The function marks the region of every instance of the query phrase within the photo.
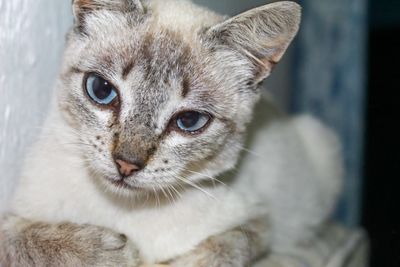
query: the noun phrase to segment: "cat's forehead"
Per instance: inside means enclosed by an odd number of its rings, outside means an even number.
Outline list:
[[[163,28],[147,28],[146,30],[126,32],[124,33],[116,31],[112,38],[99,39],[99,36],[94,36],[87,40],[78,58],[78,67],[85,72],[94,72],[99,74],[115,85],[123,98],[124,107],[134,113],[149,114],[153,116],[174,99],[179,102],[184,100],[190,94],[190,98],[195,98],[198,103],[203,102],[212,103],[211,93],[207,91],[215,87],[212,79],[206,73],[209,68],[207,64],[209,57],[207,49],[194,42],[190,43],[178,32]]]
[[[174,69],[178,65],[182,67],[189,63],[189,57],[194,64],[194,58],[199,52],[195,47],[185,42],[180,34],[166,29],[158,29],[156,30],[149,30],[138,33],[127,32],[123,33],[116,30],[113,37],[102,39],[96,38],[88,40],[84,49],[86,53],[86,57],[81,58],[82,64],[95,65],[106,68],[110,71],[114,72],[121,68],[125,79],[132,68],[139,65],[146,65],[154,71],[165,69]]]
[[[84,48],[87,52],[80,53],[79,61],[78,65],[87,72],[91,71],[100,73],[107,78],[122,81],[143,89],[147,91],[156,89],[165,88],[183,90],[182,94],[184,94],[192,80],[197,80],[204,71],[205,62],[204,59],[207,55],[207,51],[193,42],[189,44],[180,33],[172,31],[168,29],[159,28],[157,29],[149,29],[145,31],[127,33],[122,36],[121,33],[116,33],[113,38],[102,40],[94,39],[90,40]]]
[[[153,58],[164,58],[163,62],[174,61],[173,57],[177,55],[181,50],[190,51],[186,48],[189,47],[193,50],[198,44],[199,33],[223,20],[223,17],[209,10],[194,5],[189,2],[183,1],[173,1],[153,0],[144,2],[147,11],[143,14],[127,12],[116,12],[108,9],[98,10],[86,14],[84,32],[89,39],[86,39],[89,53],[92,52],[92,55],[101,55],[108,66],[113,61],[118,64],[131,57],[146,56],[150,56]],[[162,54],[170,54],[169,59]]]
[[[140,108],[154,109],[155,106],[159,106],[173,98],[183,99],[188,98],[194,99],[199,105],[206,104],[208,108],[223,107],[228,98],[226,94],[232,93],[241,81],[236,76],[238,62],[233,52],[225,50],[221,51],[215,51],[203,43],[200,34],[189,39],[180,32],[152,24],[147,26],[143,25],[137,29],[115,29],[112,37],[108,38],[103,34],[91,37],[86,42],[80,53],[76,53],[79,67],[86,72],[92,71],[97,72],[106,78],[116,82],[116,87],[122,82],[125,86],[121,87],[122,94],[127,93],[133,98],[146,100],[141,103]],[[246,68],[239,68],[242,74]]]
[[[86,27],[87,36],[71,39],[67,55],[71,55],[75,59],[69,58],[68,62],[85,72],[96,72],[114,84],[120,90],[123,97],[128,97],[127,101],[134,99],[128,109],[144,109],[136,112],[154,111],[172,99],[184,100],[193,104],[192,108],[200,108],[210,111],[217,109],[223,110],[225,106],[229,106],[232,102],[226,94],[233,94],[246,77],[247,67],[238,65],[243,61],[240,55],[229,49],[213,49],[202,34],[209,24],[215,24],[221,17],[212,17],[209,21],[192,18],[168,16],[154,7],[151,14],[139,21],[134,21],[124,14],[105,11],[98,14],[88,15]],[[240,79],[236,75],[240,69]],[[177,25],[171,26],[175,20]]]

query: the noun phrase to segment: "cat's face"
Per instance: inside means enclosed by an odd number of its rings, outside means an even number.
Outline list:
[[[238,28],[239,22],[256,27],[265,10],[259,10],[250,15],[247,22],[231,20],[215,26],[220,18],[216,16],[200,23],[201,27],[194,27],[192,32],[181,32],[178,27],[169,27],[166,21],[160,22],[160,7],[155,0],[144,8],[140,1],[124,0],[113,1],[93,0],[89,1],[74,1],[76,24],[69,37],[61,81],[60,104],[61,111],[69,126],[73,128],[82,144],[81,149],[89,170],[111,188],[119,192],[133,192],[139,190],[157,190],[180,184],[184,186],[211,179],[216,175],[233,167],[237,160],[246,126],[251,118],[252,109],[259,96],[257,84],[269,74],[271,67],[281,56],[297,30],[298,18],[294,18],[295,25],[290,33],[284,32],[278,37],[287,36],[287,41],[276,43],[277,33],[268,33],[269,45],[261,51],[258,43],[260,38],[266,38],[266,33],[257,32],[248,33],[249,27]],[[282,25],[271,25],[276,31],[287,30],[290,20],[281,20]],[[174,1],[170,1],[170,5],[175,5],[176,12],[186,12]],[[291,14],[289,7],[298,11],[296,5],[283,6],[284,11]],[[270,18],[270,24],[277,23]],[[263,36],[253,37],[254,33]]]

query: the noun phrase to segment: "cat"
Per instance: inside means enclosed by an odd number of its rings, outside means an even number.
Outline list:
[[[139,266],[144,263],[166,263],[174,267],[248,266],[268,252],[285,252],[310,239],[321,224],[328,218],[340,190],[341,172],[339,144],[333,133],[310,116],[287,117],[279,112],[270,101],[261,100],[261,84],[281,58],[298,31],[301,14],[300,6],[293,2],[278,2],[259,7],[230,18],[222,16],[188,1],[176,0],[76,0],[72,3],[75,21],[68,35],[64,58],[52,107],[39,140],[29,154],[9,212],[2,217],[0,224],[0,261],[3,266]],[[250,127],[259,128],[247,137],[247,128],[254,115],[255,119]],[[245,148],[249,139],[250,151]]]

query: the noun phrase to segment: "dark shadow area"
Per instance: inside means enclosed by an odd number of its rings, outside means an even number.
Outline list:
[[[368,81],[367,118],[366,141],[365,176],[363,222],[370,236],[371,244],[371,267],[400,267],[400,215],[400,190],[397,181],[400,177],[400,120],[398,115],[399,101],[397,97],[400,86],[400,51],[400,0],[371,0],[370,5],[369,48]]]

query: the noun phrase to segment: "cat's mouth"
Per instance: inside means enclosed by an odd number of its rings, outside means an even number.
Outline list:
[[[142,189],[137,186],[127,183],[128,182],[124,179],[119,179],[107,178],[106,180],[115,187],[119,188],[117,189],[122,189],[137,190]]]
[[[114,185],[119,188],[130,189],[132,188],[132,186],[128,184],[123,180],[111,180],[111,183]]]

